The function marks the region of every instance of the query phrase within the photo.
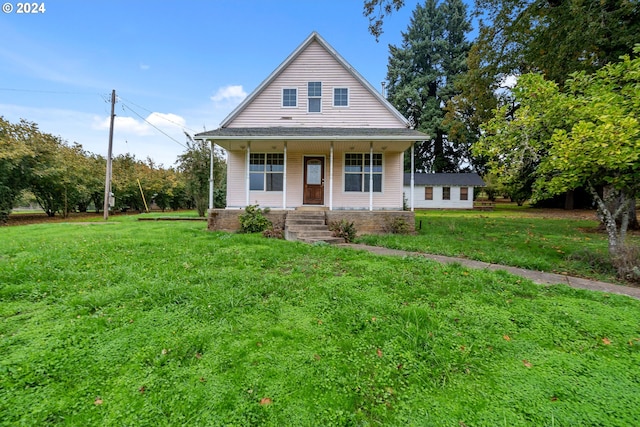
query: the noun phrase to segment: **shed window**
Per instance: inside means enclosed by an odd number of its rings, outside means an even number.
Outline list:
[[[334,100],[333,105],[337,107],[346,107],[349,105],[348,100],[348,88],[334,88]]]
[[[373,175],[373,192],[382,192],[382,153],[373,153],[373,166],[371,165],[369,153],[347,153],[345,156],[345,192],[369,192],[369,186],[370,176]]]
[[[428,186],[426,187],[425,188],[425,200],[433,200],[433,187]]]
[[[317,112],[317,113],[321,112],[321,106],[322,82],[308,82],[308,112]]]
[[[284,88],[282,94],[282,106],[285,107],[297,107],[297,89],[295,88]]]
[[[251,153],[250,158],[250,190],[263,191],[283,191],[284,154],[280,153]]]
[[[460,190],[460,200],[468,200],[469,187],[461,187]]]
[[[442,199],[445,200],[450,200],[451,196],[451,191],[450,187],[443,187],[442,190]]]

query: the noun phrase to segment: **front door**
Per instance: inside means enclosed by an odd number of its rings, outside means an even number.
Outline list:
[[[324,157],[304,157],[304,183],[303,204],[308,205],[324,205]]]

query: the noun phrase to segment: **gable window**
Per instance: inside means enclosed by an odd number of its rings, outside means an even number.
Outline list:
[[[333,105],[336,107],[348,107],[349,103],[348,102],[348,88],[334,88],[334,98]]]
[[[443,187],[442,190],[442,199],[445,200],[450,200],[451,193],[450,189],[451,191],[450,187]]]
[[[295,88],[284,88],[282,94],[282,107],[297,107],[297,89]]]
[[[369,153],[347,153],[345,156],[344,180],[345,184],[345,192],[369,192],[369,184],[371,173],[373,176],[373,192],[382,192],[382,153],[373,153],[373,166],[371,165]]]
[[[460,200],[468,200],[468,192],[469,188],[467,187],[460,187]]]
[[[321,104],[322,82],[308,82],[308,112],[317,113],[321,112]]]
[[[427,186],[429,187],[425,187],[425,200],[433,200],[433,187]]]
[[[250,190],[265,191],[283,191],[284,154],[280,153],[250,153]]]

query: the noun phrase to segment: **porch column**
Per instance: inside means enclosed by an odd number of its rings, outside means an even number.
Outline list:
[[[333,141],[331,141],[330,146],[330,166],[329,164],[330,169],[329,184],[329,208],[330,212],[332,210],[333,198],[333,178],[334,178],[333,174],[334,158],[334,145]]]
[[[210,142],[210,166],[209,189],[209,209],[214,209],[214,143],[212,139]]]
[[[370,142],[370,153],[369,176],[369,211],[373,211],[373,144],[374,143]]]
[[[287,143],[285,140],[284,144],[283,153],[284,157],[283,174],[283,209],[286,209],[287,183]]]
[[[410,188],[410,209],[413,213],[414,209],[414,181],[415,165],[414,156],[415,146],[415,142],[412,142],[411,147],[411,167]]]
[[[245,191],[246,195],[245,206],[249,206],[250,202],[250,152],[251,151],[250,146],[250,142],[247,142],[246,161],[245,169],[246,173],[245,180]]]

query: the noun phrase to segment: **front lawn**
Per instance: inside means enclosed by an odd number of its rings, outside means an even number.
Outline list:
[[[442,210],[416,211],[416,222],[417,234],[412,236],[392,235],[371,235],[359,237],[358,242],[397,249],[465,258],[541,271],[552,272],[616,282],[616,271],[608,261],[607,234],[598,230],[598,223],[593,212],[593,219],[574,219],[541,214],[545,211],[497,204],[495,212]],[[640,237],[631,235],[628,239],[640,245]]]
[[[0,425],[165,426],[199,425],[268,426],[394,425],[409,426],[515,426],[634,425],[640,416],[640,301],[626,297],[572,289],[565,286],[542,287],[508,273],[471,270],[458,265],[443,265],[418,257],[382,257],[354,250],[266,239],[261,236],[206,232],[202,222],[135,221],[135,217],[120,216],[103,223],[60,223],[1,228],[0,238]]]

